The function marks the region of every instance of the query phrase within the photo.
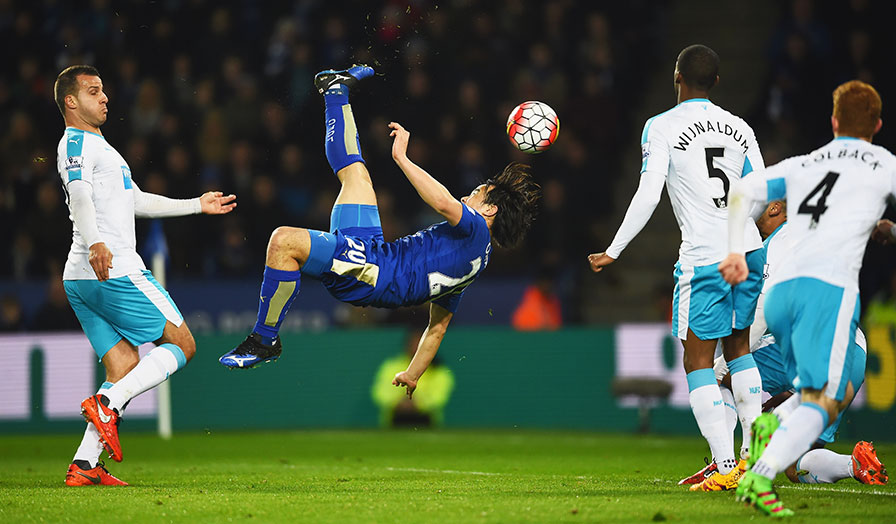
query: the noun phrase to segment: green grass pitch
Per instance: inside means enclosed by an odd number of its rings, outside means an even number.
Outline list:
[[[80,435],[0,436],[3,473],[0,477],[0,522],[404,522],[516,522],[739,522],[762,518],[756,511],[736,503],[732,493],[691,493],[675,482],[700,467],[706,446],[699,438],[537,431],[343,431],[178,434],[168,442],[149,434],[123,434],[124,463],[106,462],[111,473],[132,484],[128,488],[64,487],[64,475]],[[834,485],[792,486],[781,476],[777,485],[785,504],[798,512],[793,522],[892,522],[896,517],[896,490],[894,486],[870,487],[848,479]],[[883,461],[896,459],[896,445],[877,443]],[[847,452],[852,448],[846,443],[833,446],[836,451]]]

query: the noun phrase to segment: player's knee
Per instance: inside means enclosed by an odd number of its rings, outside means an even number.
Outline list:
[[[291,245],[295,243],[295,235],[302,229],[284,226],[280,226],[273,231],[269,240],[268,247],[268,253],[281,253],[288,252]]]
[[[185,337],[184,336],[180,344],[178,344],[182,351],[188,363],[192,359],[196,352],[196,344],[194,339],[191,333],[187,333]]]

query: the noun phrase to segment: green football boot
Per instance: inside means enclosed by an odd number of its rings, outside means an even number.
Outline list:
[[[780,424],[778,417],[772,413],[763,413],[756,418],[751,426],[751,432],[750,451],[747,460],[747,470],[751,469],[758,460],[770,441],[772,434],[776,431]]]
[[[748,471],[740,480],[736,492],[736,500],[745,502],[753,506],[764,515],[775,518],[780,518],[789,517],[794,515],[793,511],[784,507],[782,502],[779,498],[772,485],[772,481],[758,474]]]

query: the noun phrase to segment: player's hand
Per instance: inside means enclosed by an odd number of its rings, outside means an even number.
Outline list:
[[[396,122],[390,122],[388,126],[392,130],[390,136],[394,138],[392,149],[392,156],[395,161],[398,161],[407,158],[407,150],[410,134],[403,126]]]
[[[235,201],[236,197],[234,194],[224,196],[222,192],[216,191],[209,191],[200,196],[201,212],[204,214],[226,214],[232,211],[237,205]]]
[[[109,279],[109,271],[112,267],[111,262],[113,258],[113,254],[103,242],[98,242],[90,246],[89,251],[89,262],[95,273],[99,281],[104,281]]]
[[[881,219],[878,223],[874,230],[872,232],[872,238],[873,240],[882,244],[891,244],[896,242],[896,238],[894,238],[892,229],[895,223],[887,219]]]
[[[719,265],[719,271],[725,281],[732,285],[735,285],[745,281],[749,273],[749,271],[744,254],[730,253]]]
[[[417,380],[412,379],[407,371],[403,371],[396,374],[392,382],[394,386],[398,387],[405,386],[407,389],[406,393],[408,398],[412,398],[413,393],[416,388],[417,384]]]
[[[588,260],[591,268],[593,272],[600,272],[605,267],[609,265],[615,261],[615,259],[611,257],[604,252],[600,253],[596,253],[588,255]]]

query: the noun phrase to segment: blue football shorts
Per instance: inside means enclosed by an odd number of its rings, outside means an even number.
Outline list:
[[[179,327],[183,322],[183,317],[165,289],[156,281],[148,269],[137,273],[100,282],[96,280],[64,280],[64,287],[69,301],[89,341],[100,359],[116,344],[123,339],[135,346],[158,340],[162,335],[167,321]]]
[[[761,291],[766,257],[766,248],[760,248],[746,254],[746,260],[749,270],[748,279],[734,287],[725,282],[718,270],[719,263],[703,266],[690,266],[676,263],[674,273],[675,285],[673,301],[672,335],[686,341],[688,328],[701,340],[709,340],[721,338],[731,334],[733,329],[744,329],[753,324],[757,302]]]
[[[348,204],[335,205],[331,215],[330,233],[310,229],[311,247],[308,259],[300,269],[302,274],[320,280],[330,294],[339,300],[357,305],[366,305],[370,300],[379,278],[379,266],[370,256],[373,244],[385,242],[377,207],[372,205]]]
[[[855,334],[860,310],[858,290],[839,287],[814,278],[800,277],[775,284],[768,293],[764,307],[766,321],[779,346],[787,369],[795,370],[794,387],[798,390],[805,388],[824,391],[825,395],[839,401],[844,398],[847,385],[851,378],[857,348],[855,342]]]

